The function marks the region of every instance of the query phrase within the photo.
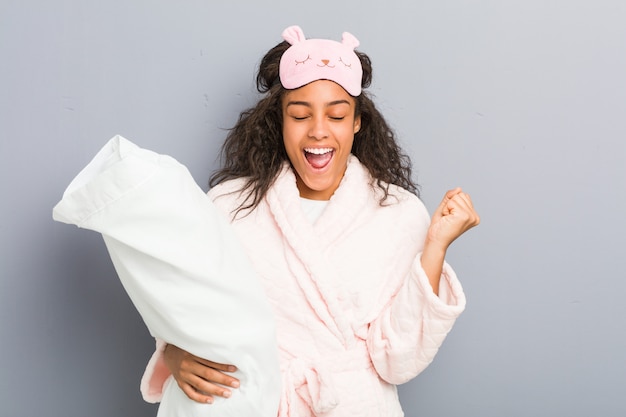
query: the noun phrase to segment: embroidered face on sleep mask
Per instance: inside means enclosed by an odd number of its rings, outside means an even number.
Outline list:
[[[295,89],[317,80],[331,80],[342,86],[349,94],[355,97],[361,94],[362,67],[359,58],[353,50],[360,45],[357,38],[347,32],[343,33],[342,42],[323,39],[306,39],[300,27],[292,25],[283,31],[282,38],[292,45],[283,54],[280,61],[279,74],[281,83],[285,89]]]

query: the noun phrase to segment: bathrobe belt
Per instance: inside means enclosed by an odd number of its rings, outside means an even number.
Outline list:
[[[363,370],[373,367],[366,345],[364,344],[350,350],[327,352],[325,356],[314,360],[309,360],[301,358],[294,358],[287,362],[286,369],[283,369],[283,394],[278,417],[308,415],[310,407],[316,414],[325,413],[335,408],[339,402],[334,385],[333,375],[342,372]]]

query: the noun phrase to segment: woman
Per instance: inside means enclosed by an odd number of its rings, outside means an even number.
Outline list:
[[[263,57],[257,78],[258,90],[266,94],[255,107],[243,113],[223,144],[223,167],[212,176],[209,195],[219,209],[230,216],[232,225],[263,284],[276,319],[282,381],[280,416],[403,416],[395,385],[411,380],[429,364],[466,303],[462,288],[451,268],[443,261],[448,247],[456,238],[480,222],[469,196],[459,188],[447,192],[431,219],[417,196],[417,186],[412,182],[410,161],[400,149],[390,128],[363,89],[371,85],[372,69],[368,56],[355,50],[359,41],[346,32],[341,43],[323,39],[306,39],[300,28],[293,26],[283,32],[284,41]],[[160,343],[141,383],[145,399],[158,402],[164,381],[171,374],[185,393],[194,401],[211,403],[216,396],[228,397],[240,382],[228,374],[236,367],[198,358],[174,346]]]

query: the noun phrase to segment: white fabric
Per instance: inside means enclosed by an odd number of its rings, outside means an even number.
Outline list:
[[[328,204],[328,201],[322,200],[313,200],[304,198],[300,198],[302,205],[302,209],[308,220],[311,224],[315,224],[315,223],[321,216],[323,212]]]
[[[276,417],[281,388],[274,319],[262,286],[227,221],[193,180],[186,168],[170,157],[142,149],[120,136],[114,136],[72,182],[53,211],[53,219],[102,233],[120,280],[152,335],[201,357],[223,363],[236,364],[239,371],[233,375],[241,380],[241,388],[233,390],[233,396],[227,400],[217,398],[213,405],[198,404],[187,398],[174,381],[166,385],[158,416]]]

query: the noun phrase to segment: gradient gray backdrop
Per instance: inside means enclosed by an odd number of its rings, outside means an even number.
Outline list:
[[[0,331],[0,415],[12,417],[154,416],[157,408],[141,401],[138,381],[154,344],[116,277],[100,236],[52,221],[50,212],[68,183],[110,137],[119,133],[141,145],[181,160],[204,188],[226,128],[232,126],[240,110],[254,103],[253,74],[261,55],[278,41],[283,27],[298,23],[308,36],[339,38],[344,30],[354,33],[375,64],[375,82],[371,90],[414,160],[425,203],[432,212],[445,190],[461,184],[472,195],[484,223],[457,242],[448,254],[464,285],[469,304],[431,367],[400,390],[408,417],[626,416],[626,264],[624,250],[626,191],[626,4],[623,0],[419,1],[182,1],[55,1],[1,0],[0,5]]]

